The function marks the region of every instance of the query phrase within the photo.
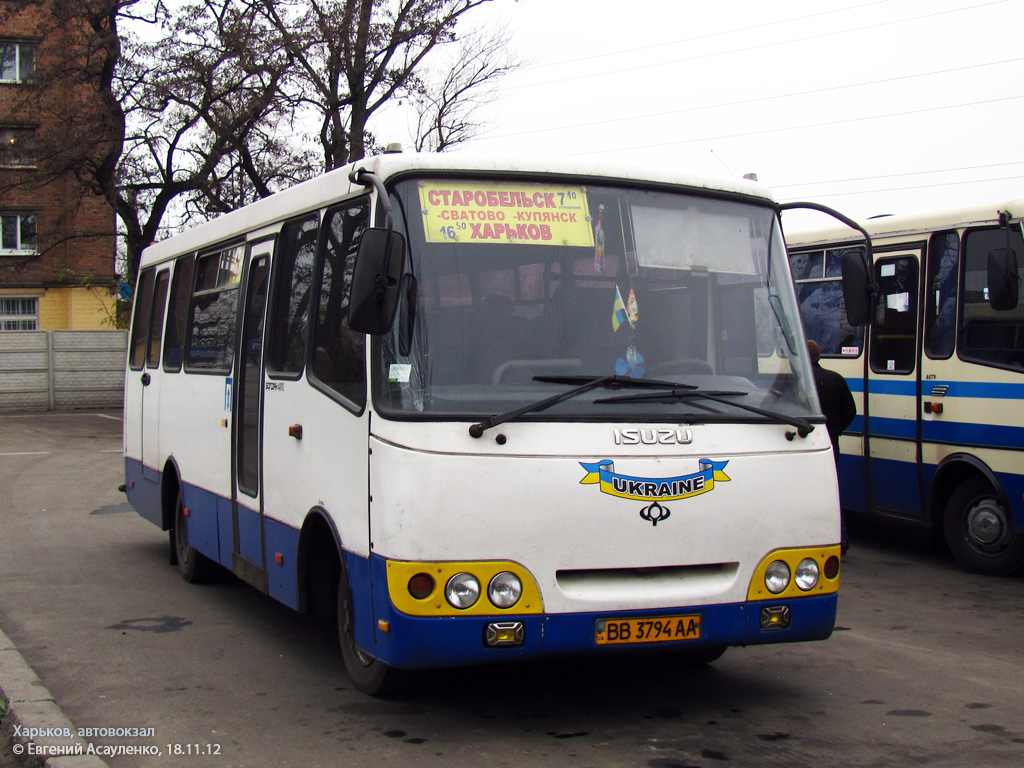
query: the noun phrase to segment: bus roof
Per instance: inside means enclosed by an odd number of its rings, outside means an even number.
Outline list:
[[[1000,212],[1010,211],[1012,221],[1020,221],[1024,216],[1024,198],[1000,202],[925,212],[876,216],[858,222],[871,235],[873,242],[893,238],[920,235],[946,229],[954,229],[998,223]],[[863,239],[859,233],[843,225],[832,223],[825,226],[800,228],[785,231],[787,244],[790,249],[835,243],[858,241]]]
[[[429,153],[397,152],[365,158],[302,183],[151,245],[143,253],[141,262],[144,266],[229,241],[254,231],[331,204],[350,195],[355,188],[363,188],[348,180],[352,169],[369,169],[383,180],[402,173],[419,171],[488,173],[535,175],[557,174],[603,181],[625,180],[677,185],[710,192],[741,196],[769,204],[775,201],[766,186],[750,180],[690,172],[668,166],[643,166],[559,157],[499,157],[453,153]]]

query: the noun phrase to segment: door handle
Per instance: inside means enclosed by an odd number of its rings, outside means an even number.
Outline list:
[[[151,382],[151,378],[150,373],[146,372],[142,374],[141,381],[144,386],[148,386]]]

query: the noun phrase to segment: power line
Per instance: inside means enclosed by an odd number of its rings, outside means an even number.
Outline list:
[[[1024,164],[1024,160],[1001,163],[921,171],[887,174],[883,175],[807,182],[781,185],[771,185],[776,190],[797,187],[847,183],[885,179],[889,179],[930,174],[959,172],[997,168]],[[962,183],[975,183],[972,181],[966,181]]]
[[[670,116],[700,111],[753,104],[781,99],[815,95],[838,90],[879,85],[939,75],[943,75],[987,67],[1022,62],[1023,57],[993,62],[956,67],[948,69],[879,79],[794,92],[719,103],[646,114],[566,125],[531,129],[520,131],[475,137],[475,141],[483,141],[564,130],[571,130],[595,126]]]
[[[553,85],[577,80],[635,71],[660,66],[690,62],[714,57],[754,51],[785,45],[875,29],[910,22],[918,22],[925,19],[963,12],[1005,3],[1011,0],[993,0],[965,8],[951,9],[904,19],[883,22],[785,40],[768,42],[762,44],[671,60],[666,62],[657,62],[610,70],[589,73],[535,83],[503,86],[501,90],[507,91]]]
[[[809,19],[890,3],[895,0],[877,0],[859,5],[825,11],[784,19],[778,19],[760,24],[685,38],[677,40],[596,54],[570,59],[523,67],[518,71],[527,71],[571,64],[598,59],[646,51],[687,43],[775,26],[788,24],[794,21],[803,21]]]
[[[709,136],[648,144],[573,153],[569,156],[585,156],[655,148],[708,141],[716,141],[760,135],[834,126],[838,125],[914,115],[951,109],[979,106],[1021,99],[1024,95],[1016,95],[972,102],[924,108],[878,115],[871,115],[817,123],[769,129],[755,130],[717,136]]]
[[[1019,181],[1021,176],[1012,176],[995,178],[964,181],[935,183],[898,187],[850,192],[833,192],[812,195],[815,199],[820,198],[876,194],[886,192],[894,192],[957,186],[972,184],[977,184],[1007,181]],[[782,201],[797,200],[796,196]]]

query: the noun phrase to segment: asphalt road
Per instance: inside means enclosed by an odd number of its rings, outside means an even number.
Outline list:
[[[647,766],[659,768],[690,766],[972,766],[978,768],[1024,766],[1024,581],[964,574],[944,553],[931,553],[915,535],[853,520],[851,552],[843,564],[838,627],[828,642],[731,650],[711,667],[688,670],[664,656],[603,662],[580,660],[459,670],[426,674],[417,690],[390,700],[368,699],[349,685],[331,632],[230,578],[210,586],[186,585],[168,563],[167,536],[132,512],[116,488],[122,481],[118,414],[70,413],[0,416],[0,625],[76,728],[153,728],[153,738],[86,738],[99,746],[156,746],[161,756],[109,756],[109,766],[442,766],[446,768],[489,766]]]

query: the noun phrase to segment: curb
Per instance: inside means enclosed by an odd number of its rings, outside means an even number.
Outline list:
[[[9,739],[17,761],[24,766],[34,768],[107,768],[107,764],[96,755],[80,755],[70,754],[57,756],[29,755],[26,751],[17,755],[17,747],[26,748],[29,743],[44,750],[52,748],[57,753],[63,748],[73,749],[81,741],[69,736],[45,736],[29,739],[14,734],[15,726],[75,735],[76,729],[57,704],[54,698],[7,636],[0,629],[0,696],[7,704],[7,712],[2,729]]]

